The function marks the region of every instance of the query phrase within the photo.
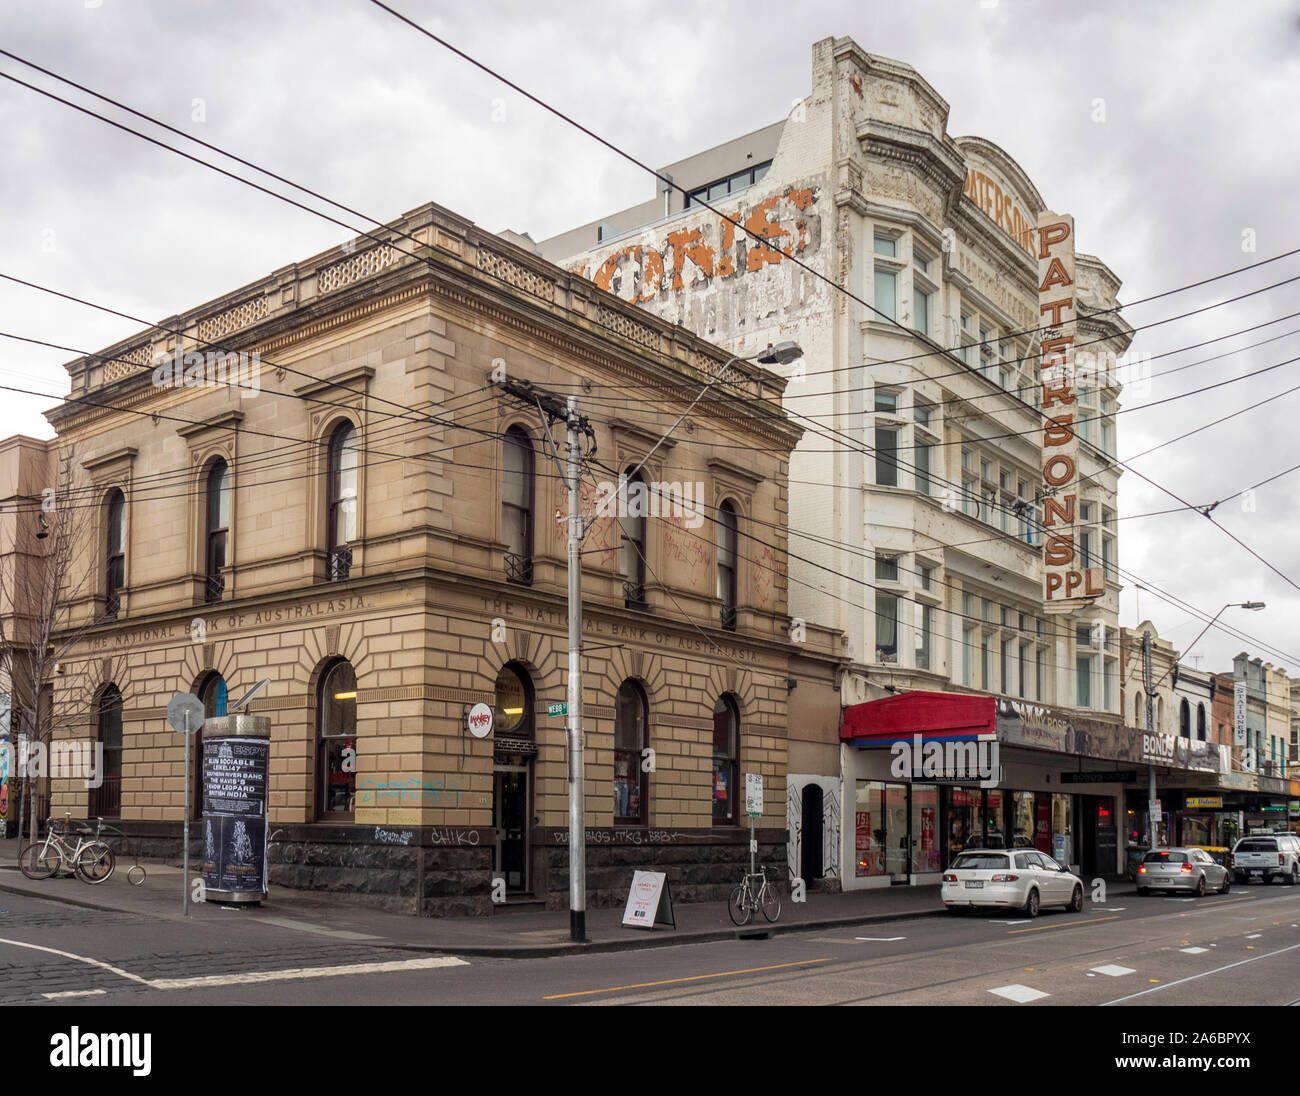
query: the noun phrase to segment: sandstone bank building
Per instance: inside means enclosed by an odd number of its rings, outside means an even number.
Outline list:
[[[781,410],[782,379],[757,364],[738,363],[643,468],[641,499],[658,483],[694,485],[695,505],[595,514],[603,483],[635,468],[729,354],[431,204],[348,246],[302,261],[70,365],[72,398],[49,414],[60,453],[73,453],[95,560],[77,610],[92,626],[72,659],[74,674],[105,675],[81,734],[105,741],[109,778],[97,792],[56,779],[51,810],[112,816],[154,848],[177,847],[185,796],[181,740],[163,721],[173,694],[193,691],[214,715],[259,679],[270,682],[250,710],[271,719],[271,884],[320,889],[422,913],[486,913],[494,878],[504,878],[510,901],[568,905],[565,722],[546,707],[566,698],[566,494],[538,408],[504,395],[495,379],[578,397],[592,428],[581,505],[593,519],[583,550],[588,875],[593,905],[622,902],[633,867],[666,867],[679,899],[723,898],[748,857],[743,774],[764,776],[767,810],[759,825],[763,856],[783,870],[787,723],[791,698],[823,696],[828,727],[837,718],[832,635],[819,629],[792,645],[785,578],[786,464],[800,432]],[[155,366],[184,351],[258,354],[256,384],[159,385]],[[752,529],[770,546],[761,567],[737,557],[735,539]],[[482,740],[467,733],[466,712],[478,701],[494,707],[493,731]]]

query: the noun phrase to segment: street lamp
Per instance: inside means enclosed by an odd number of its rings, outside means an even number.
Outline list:
[[[1149,764],[1148,840],[1150,849],[1157,847],[1157,836],[1158,818],[1154,807],[1157,797],[1155,766],[1154,761]],[[1265,603],[1257,601],[1249,601],[1241,603],[1227,603],[1220,609],[1198,635],[1181,653],[1184,658],[1195,645],[1213,626],[1227,608],[1238,607],[1252,611],[1259,611],[1265,609]],[[1146,732],[1151,733],[1153,729],[1154,692],[1176,665],[1175,661],[1154,684],[1150,684],[1149,669],[1146,676],[1147,692],[1145,714]],[[1149,659],[1143,668],[1149,667]]]

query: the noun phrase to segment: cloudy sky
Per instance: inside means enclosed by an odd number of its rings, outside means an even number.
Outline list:
[[[951,104],[949,132],[990,137],[1018,159],[1051,207],[1075,214],[1080,249],[1101,256],[1124,281],[1121,300],[1136,300],[1300,247],[1300,10],[1294,0],[1105,2],[1069,6],[1046,0],[951,0],[902,4],[729,2],[450,3],[393,0],[393,6],[648,162],[661,165],[784,117],[792,100],[809,92],[810,44],[827,36],[853,36],[866,50],[912,63]],[[653,180],[364,0],[7,0],[0,12],[0,47],[385,220],[433,199],[493,231],[509,227],[542,238],[653,196]],[[355,235],[6,81],[0,81],[0,271],[155,320],[181,311]],[[1204,668],[1224,669],[1242,648],[1300,672],[1300,592],[1196,513],[1143,516],[1179,504],[1131,472],[1122,477],[1121,567],[1212,615],[1226,601],[1265,600],[1264,613],[1227,612],[1252,642],[1213,631],[1196,645]],[[1187,502],[1205,506],[1300,463],[1300,362],[1195,396],[1120,416],[1119,446],[1125,460],[1231,411],[1268,403],[1133,461],[1133,467]],[[1300,357],[1300,316],[1195,350],[1168,353],[1300,311],[1300,281],[1139,333],[1133,350],[1153,354],[1152,373],[1189,366],[1125,396],[1135,406]],[[1300,471],[1222,505],[1213,516],[1292,581],[1300,582]],[[0,281],[0,330],[90,351],[132,334],[139,325]],[[0,338],[0,385],[42,393],[31,397],[0,390],[0,434],[51,435],[41,412],[67,391],[65,353]],[[1298,256],[1125,312],[1137,327],[1300,275]],[[1189,614],[1132,587],[1124,592],[1122,623],[1149,618],[1177,648],[1192,642],[1202,625]],[[18,63],[0,56],[0,71],[90,103]]]

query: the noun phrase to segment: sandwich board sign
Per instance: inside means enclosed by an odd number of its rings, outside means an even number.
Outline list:
[[[622,924],[626,926],[653,928],[655,924],[664,924],[676,928],[671,899],[670,889],[665,873],[634,871]]]

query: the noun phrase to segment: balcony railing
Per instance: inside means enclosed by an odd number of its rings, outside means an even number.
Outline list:
[[[327,562],[327,570],[328,582],[341,581],[349,579],[353,558],[351,547],[343,546],[332,550],[329,554]]]
[[[624,581],[623,586],[623,592],[625,600],[625,607],[629,609],[648,610],[649,606],[645,599],[645,588],[643,583]]]
[[[104,619],[112,621],[117,619],[120,613],[121,601],[120,597],[116,594],[111,594],[106,597]]]
[[[721,625],[723,629],[732,631],[736,630],[737,624],[737,611],[735,606],[729,606],[725,605],[721,607]]]
[[[223,595],[225,587],[225,577],[219,574],[207,576],[205,586],[205,601],[210,602],[215,602],[220,601]]]
[[[527,586],[531,585],[533,580],[533,560],[529,557],[506,552],[504,559],[507,582]]]

